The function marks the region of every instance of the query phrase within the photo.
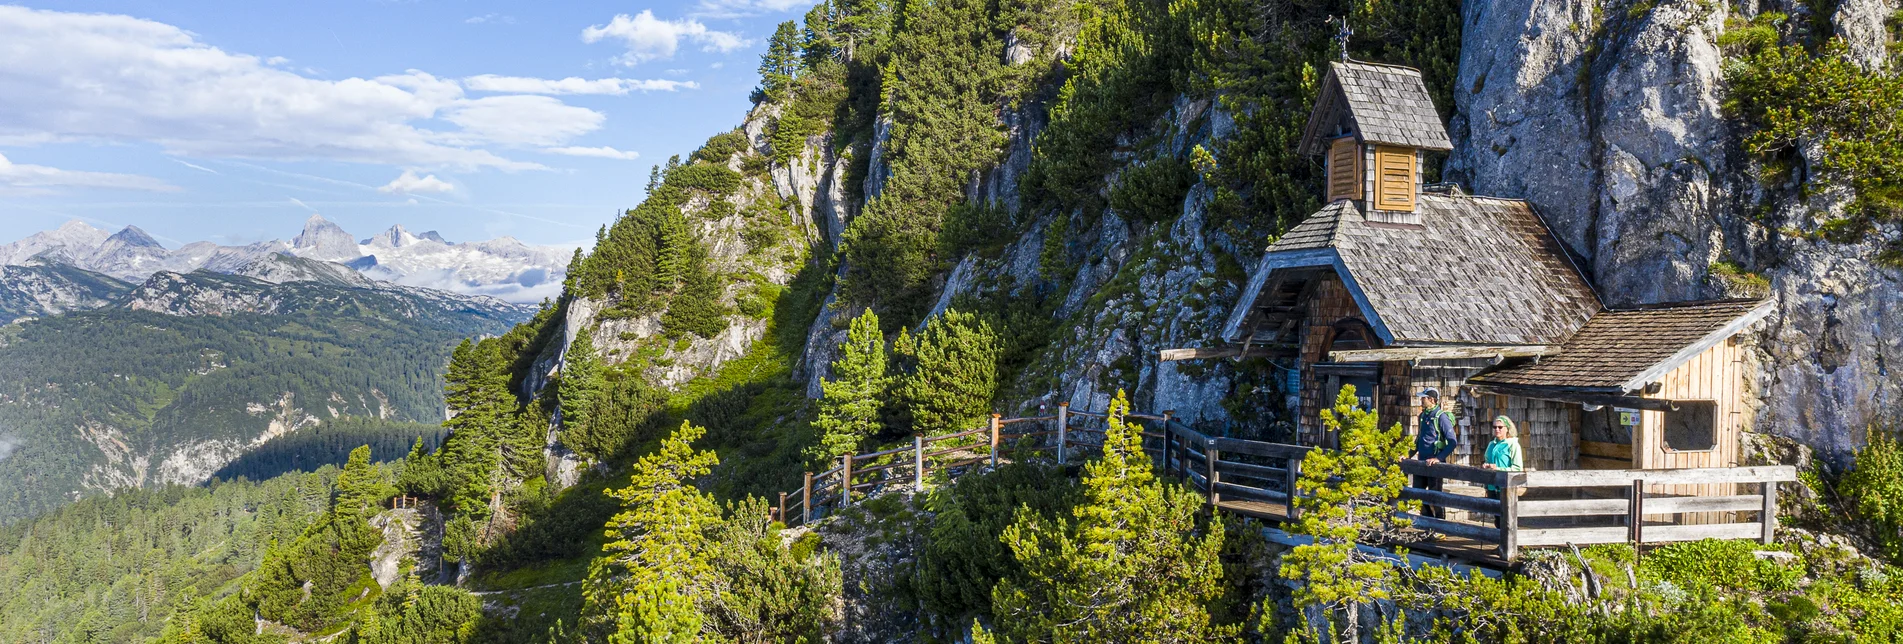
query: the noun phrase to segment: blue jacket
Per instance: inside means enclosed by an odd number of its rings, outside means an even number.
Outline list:
[[[1415,457],[1423,460],[1430,459],[1439,459],[1444,461],[1453,454],[1459,441],[1452,414],[1437,406],[1423,411],[1420,417],[1419,428],[1415,441]]]

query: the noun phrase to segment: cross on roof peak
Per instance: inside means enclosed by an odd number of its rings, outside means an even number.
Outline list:
[[[1348,45],[1354,32],[1346,16],[1339,17],[1329,16],[1328,23],[1339,23],[1339,28],[1334,37],[1339,53],[1339,57],[1342,62],[1350,62]]]

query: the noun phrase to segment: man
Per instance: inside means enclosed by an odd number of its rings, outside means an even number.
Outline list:
[[[1440,403],[1441,395],[1437,388],[1429,387],[1420,392],[1423,410],[1420,416],[1412,457],[1431,465],[1441,463],[1453,454],[1458,442],[1453,415],[1444,409]],[[1413,487],[1427,490],[1440,491],[1444,488],[1442,478],[1418,475],[1413,477]],[[1445,519],[1445,511],[1441,507],[1423,505],[1422,515]]]

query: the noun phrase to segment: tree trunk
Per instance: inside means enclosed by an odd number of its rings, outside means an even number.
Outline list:
[[[1359,603],[1350,601],[1345,608],[1345,618],[1342,630],[1344,644],[1359,644]]]

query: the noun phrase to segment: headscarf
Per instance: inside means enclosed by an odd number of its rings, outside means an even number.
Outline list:
[[[1504,424],[1507,428],[1508,438],[1518,438],[1518,433],[1517,426],[1507,415],[1498,415],[1493,422]]]

